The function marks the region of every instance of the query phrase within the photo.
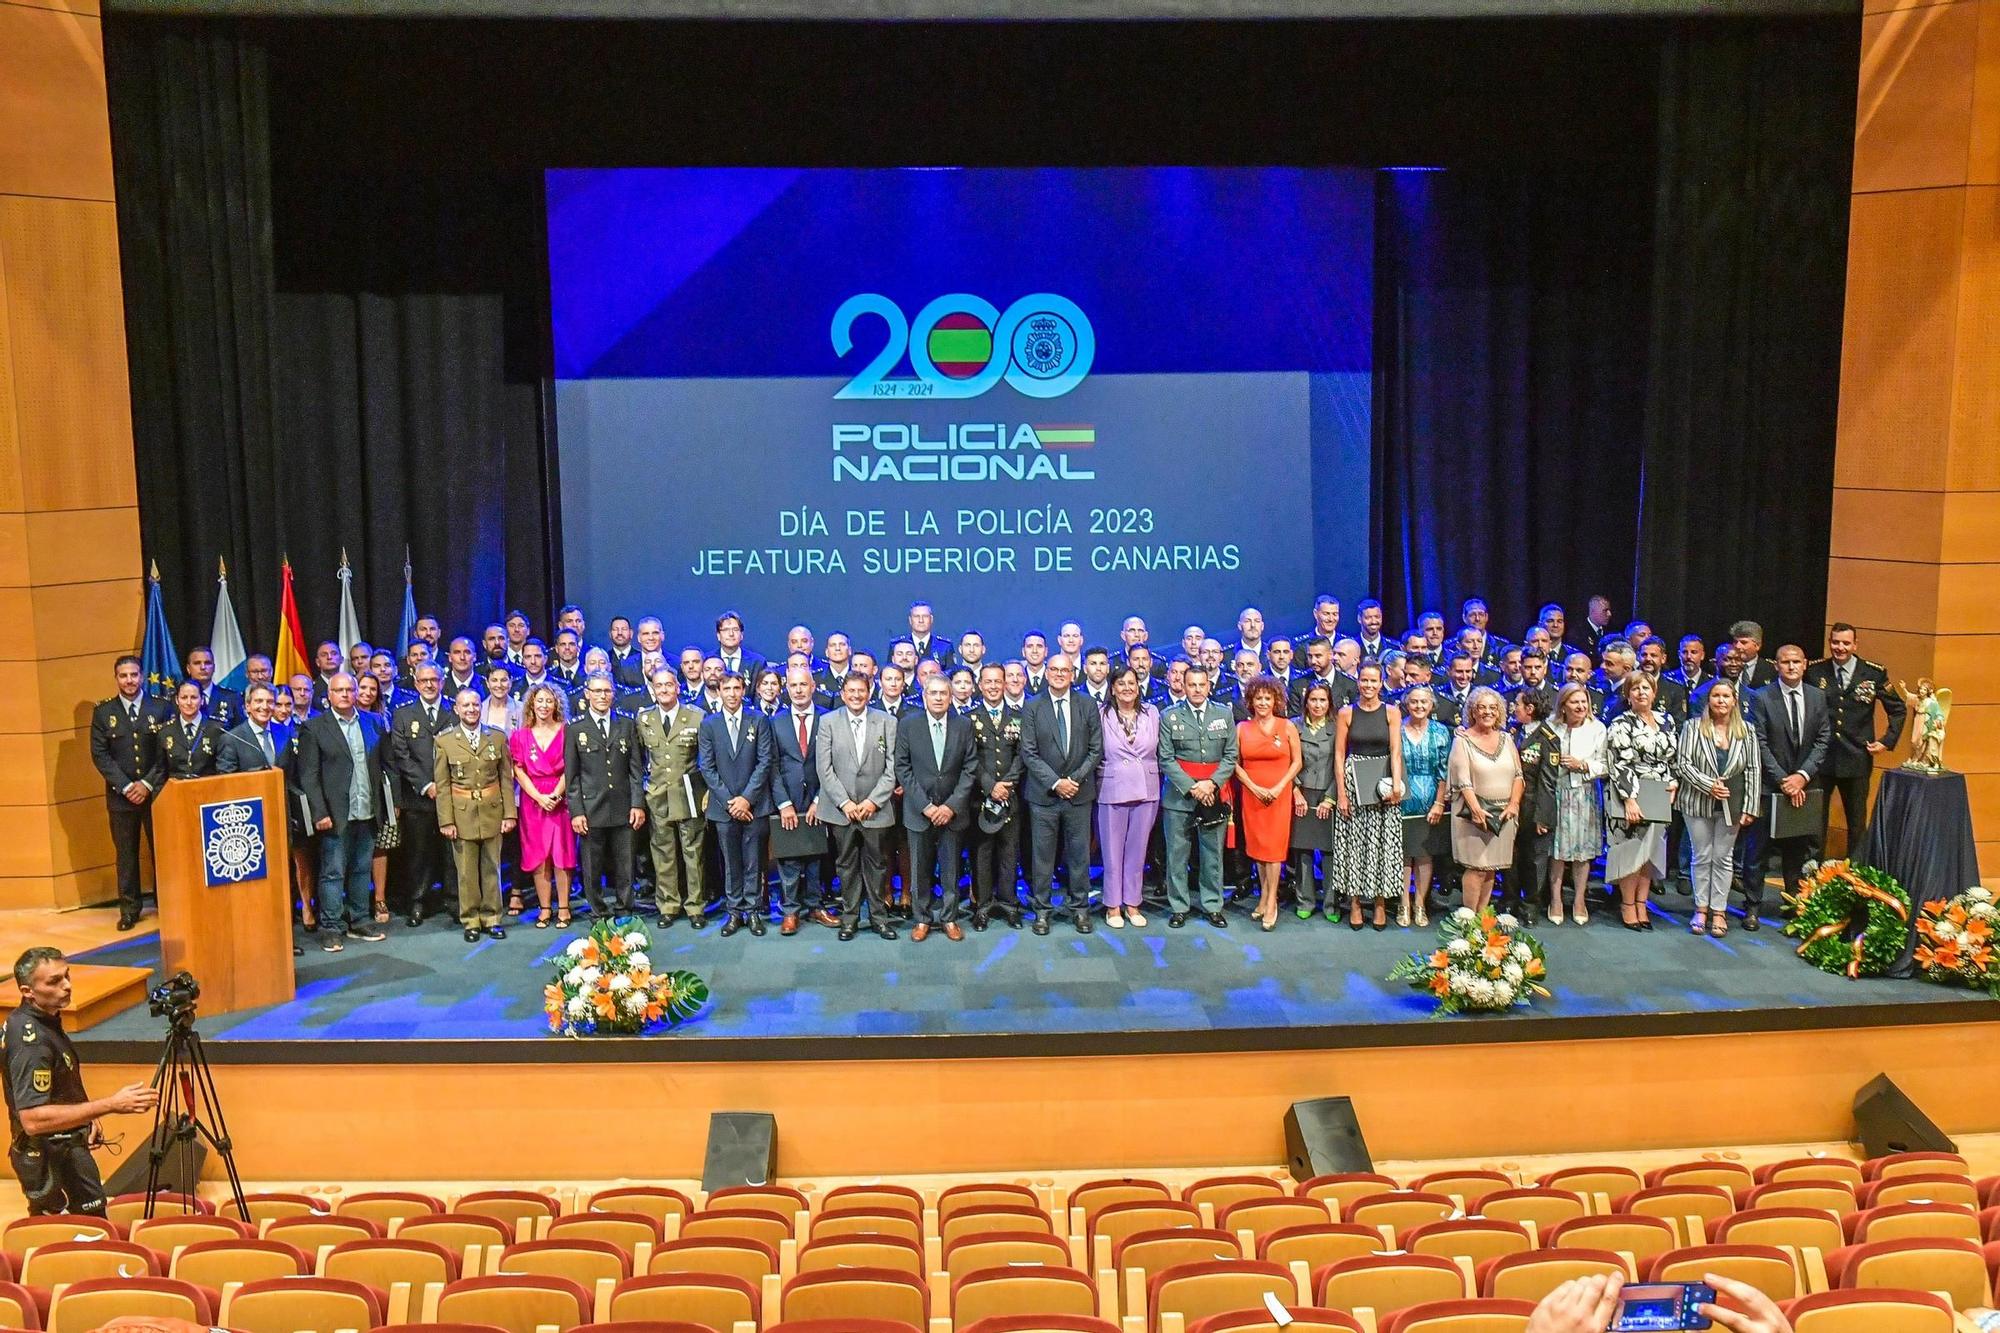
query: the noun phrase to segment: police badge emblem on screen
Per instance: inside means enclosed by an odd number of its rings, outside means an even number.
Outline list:
[[[264,803],[261,797],[203,804],[199,809],[200,824],[207,885],[212,887],[238,884],[246,880],[261,878],[267,874]]]

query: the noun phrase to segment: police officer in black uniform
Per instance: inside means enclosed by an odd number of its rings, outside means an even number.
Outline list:
[[[22,1000],[0,1029],[0,1045],[6,1060],[5,1092],[11,1128],[10,1160],[32,1215],[66,1213],[105,1216],[106,1194],[90,1150],[100,1116],[151,1111],[157,1103],[157,1091],[145,1084],[130,1084],[105,1099],[88,1099],[74,1049],[61,1024],[61,1011],[71,1004],[69,965],[60,950],[37,946],[24,952],[13,967]]]
[[[995,915],[1018,929],[1022,920],[1017,887],[1022,803],[1019,789],[1025,766],[1020,751],[1021,711],[1005,702],[1003,667],[989,662],[980,670],[980,696],[971,709],[974,749],[974,794],[980,804],[968,842],[973,863],[974,929],[984,931]]]
[[[1885,667],[1857,655],[1855,627],[1839,621],[1829,628],[1829,656],[1808,666],[1804,680],[1823,691],[1831,717],[1831,737],[1824,775],[1831,789],[1839,794],[1848,832],[1847,846],[1850,856],[1861,846],[1867,827],[1869,785],[1875,753],[1892,749],[1899,743],[1908,710],[1899,693],[1891,688]],[[1875,733],[1875,706],[1880,703],[1888,724],[1879,740]],[[1832,801],[1829,796],[1826,809],[1830,816]],[[1825,842],[1823,824],[1821,846]]]
[[[118,693],[94,708],[89,741],[93,763],[105,781],[109,823],[116,854],[120,932],[132,929],[140,918],[142,907],[140,863],[140,835],[151,839],[151,803],[167,779],[159,733],[175,712],[165,701],[144,694],[145,677],[140,657],[120,656],[114,668]]]

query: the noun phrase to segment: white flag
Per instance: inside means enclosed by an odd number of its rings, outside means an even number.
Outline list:
[[[344,548],[338,574],[341,584],[341,603],[337,638],[344,660],[351,651],[355,644],[363,641],[352,595],[352,581],[353,573]]]
[[[214,660],[214,683],[240,693],[247,685],[246,652],[227,586],[226,567],[219,562],[218,596],[209,644]]]

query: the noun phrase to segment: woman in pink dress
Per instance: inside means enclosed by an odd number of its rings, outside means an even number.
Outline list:
[[[546,929],[551,923],[551,873],[555,878],[559,895],[553,925],[570,925],[571,874],[577,863],[576,845],[566,802],[564,705],[555,687],[540,683],[529,690],[522,706],[522,725],[508,737],[514,775],[519,791],[519,824],[520,868],[532,873],[540,912],[535,928]]]

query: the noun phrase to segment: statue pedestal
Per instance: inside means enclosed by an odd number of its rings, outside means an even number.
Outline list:
[[[1853,854],[1856,861],[1880,869],[1895,877],[1911,896],[1914,915],[1925,901],[1950,898],[1980,882],[1965,776],[1956,772],[1928,773],[1910,768],[1883,769],[1864,844]],[[1911,928],[1901,962],[1908,965],[1915,948],[1915,931]]]

